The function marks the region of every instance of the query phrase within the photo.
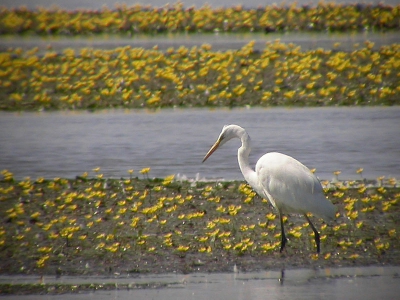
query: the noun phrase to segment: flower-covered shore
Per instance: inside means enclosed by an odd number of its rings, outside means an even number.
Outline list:
[[[326,195],[338,209],[335,220],[331,225],[311,216],[321,235],[321,254],[317,255],[312,231],[304,218],[296,215],[285,216],[284,221],[289,242],[283,254],[279,254],[280,240],[279,218],[266,200],[258,197],[245,182],[202,182],[176,181],[173,176],[157,179],[149,179],[149,168],[143,169],[137,178],[131,169],[127,178],[115,179],[105,179],[98,168],[90,175],[86,173],[73,179],[54,178],[50,180],[44,178],[16,180],[10,171],[3,170],[0,186],[0,269],[2,274],[108,274],[185,272],[232,271],[235,264],[241,270],[277,269],[282,267],[343,266],[382,264],[398,265],[400,261],[400,222],[400,190],[395,179],[379,178],[375,185],[364,181],[323,182]]]
[[[156,34],[166,32],[184,32],[191,33],[220,31],[225,32],[267,32],[308,31],[332,31],[345,32],[349,31],[400,30],[400,5],[394,6],[379,4],[375,5],[358,3],[352,4],[337,4],[333,2],[321,2],[316,6],[292,4],[269,5],[264,7],[252,8],[247,8],[241,5],[230,7],[214,8],[208,5],[199,8],[193,7],[186,7],[181,3],[177,3],[160,7],[154,7],[147,5],[139,5],[129,6],[122,4],[111,9],[106,7],[98,10],[78,10],[70,11],[55,7],[47,8],[39,7],[33,11],[23,7],[9,9],[4,7],[0,8],[0,34],[4,35],[17,34],[54,35],[88,35],[101,33]]]
[[[38,49],[0,48],[0,110],[38,110],[130,108],[200,107],[273,106],[383,105],[399,105],[399,85],[400,46],[396,43],[377,47],[367,40],[364,44],[353,44],[353,51],[342,51],[339,42],[326,49],[306,50],[295,44],[287,44],[277,41],[267,43],[264,49],[254,50],[254,41],[239,49],[216,51],[208,44],[191,47],[180,46],[161,51],[156,46],[152,49],[136,48],[128,46],[108,49],[70,47],[58,52],[54,51],[50,44],[44,53]],[[69,11],[54,7],[30,10],[25,7],[13,8],[0,7],[0,36],[81,36],[105,34],[131,36],[134,40],[135,34],[150,35],[164,33],[251,32],[371,32],[396,31],[400,29],[400,6],[360,4],[340,4],[320,2],[317,6],[280,4],[250,9],[240,6],[213,8],[207,5],[199,8],[186,7],[180,2],[162,7],[117,5],[114,9],[82,10]]]
[[[110,50],[90,48],[68,48],[59,53],[49,47],[45,53],[38,54],[38,48],[28,49],[12,48],[0,53],[0,110],[39,110],[125,108],[204,107],[275,106],[387,105],[396,105],[400,103],[399,96],[400,44],[385,45],[377,48],[372,41],[354,45],[353,51],[340,51],[340,44],[334,44],[330,50],[321,48],[306,50],[295,44],[288,44],[277,41],[268,42],[262,51],[254,50],[254,41],[236,50],[214,51],[209,43],[189,48],[182,46],[161,51],[156,46],[152,49],[121,47]]]

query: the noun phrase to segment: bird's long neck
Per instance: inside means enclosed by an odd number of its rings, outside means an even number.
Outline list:
[[[256,173],[251,167],[249,164],[249,155],[251,151],[251,140],[249,135],[244,131],[240,136],[241,142],[242,142],[242,146],[238,149],[238,162],[242,173],[245,179],[251,186],[256,187],[258,186],[258,181]]]

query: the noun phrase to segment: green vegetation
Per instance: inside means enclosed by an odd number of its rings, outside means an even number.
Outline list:
[[[0,53],[0,110],[96,109],[117,107],[130,108],[198,107],[275,106],[384,105],[392,105],[399,104],[399,84],[400,44],[383,46],[375,51],[373,42],[366,42],[363,46],[355,45],[353,52],[346,52],[335,50],[320,49],[310,50],[303,50],[298,46],[275,41],[267,44],[264,50],[260,52],[254,50],[254,41],[240,49],[223,52],[211,50],[211,46],[206,44],[199,47],[187,48],[183,46],[162,52],[156,48],[150,49],[122,47],[111,50],[85,48],[78,50],[66,49],[60,54],[50,49],[42,56],[37,55],[38,48],[25,50],[18,48]]]
[[[272,5],[248,10],[242,6],[222,8],[212,8],[207,5],[199,8],[191,7],[185,8],[181,2],[173,5],[168,5],[160,8],[148,6],[135,5],[131,7],[124,5],[117,5],[115,9],[103,8],[99,10],[85,10],[67,11],[56,7],[50,8],[40,8],[32,11],[24,7],[10,9],[4,8],[0,9],[0,34],[71,35],[88,35],[101,33],[156,34],[166,32],[186,32],[190,33],[219,31],[228,32],[266,32],[307,31],[334,31],[399,30],[400,6],[353,4],[320,3],[314,6],[291,4]]]
[[[353,182],[330,184],[326,189],[327,196],[339,208],[335,222],[330,225],[314,220],[321,234],[321,254],[317,256],[312,232],[303,218],[291,215],[284,219],[289,242],[283,254],[279,253],[280,237],[279,220],[266,200],[260,199],[244,182],[176,182],[173,175],[162,179],[149,179],[148,168],[141,170],[143,180],[131,176],[126,179],[105,179],[98,168],[90,179],[86,173],[73,180],[57,178],[50,180],[41,179],[16,181],[10,171],[3,171],[3,178],[0,182],[0,269],[3,274],[75,274],[148,273],[206,271],[231,271],[235,263],[243,271],[264,268],[276,268],[284,264],[288,266],[313,266],[364,265],[382,263],[399,264],[400,234],[400,191],[393,178],[387,182],[394,187],[370,187],[361,182]]]

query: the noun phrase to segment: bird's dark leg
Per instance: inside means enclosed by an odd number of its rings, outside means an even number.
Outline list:
[[[317,253],[320,253],[320,237],[318,232],[307,215],[305,213],[304,215],[305,217],[309,223],[314,233],[316,245],[317,247]]]
[[[284,248],[287,241],[287,239],[285,235],[283,220],[282,214],[280,213],[279,213],[281,228],[281,245],[280,252],[282,252]]]

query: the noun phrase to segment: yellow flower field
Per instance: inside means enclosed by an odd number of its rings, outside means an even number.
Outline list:
[[[143,178],[113,179],[98,178],[101,170],[96,170],[93,178],[85,174],[73,180],[58,178],[51,180],[41,178],[16,181],[10,171],[3,170],[0,186],[0,269],[2,273],[82,274],[141,272],[231,271],[234,263],[240,265],[242,270],[272,267],[286,258],[304,267],[311,266],[314,261],[320,266],[369,264],[374,263],[398,263],[399,236],[400,190],[395,186],[388,186],[391,181],[385,181],[385,186],[370,187],[362,182],[338,182],[325,189],[327,195],[338,208],[335,222],[328,225],[319,220],[315,222],[321,234],[322,251],[319,256],[315,254],[314,238],[307,222],[301,217],[291,215],[284,218],[289,241],[283,256],[279,259],[280,234],[279,219],[267,201],[260,198],[243,182],[176,182],[172,175],[162,179],[150,179],[142,174]]]
[[[109,33],[135,34],[139,33],[154,34],[165,32],[211,32],[215,31],[232,32],[315,31],[340,31],[379,30],[398,30],[400,25],[398,21],[400,17],[400,6],[361,4],[337,4],[333,2],[320,2],[317,6],[291,4],[269,5],[269,6],[247,9],[240,5],[226,8],[212,8],[209,4],[199,8],[193,7],[184,7],[182,3],[178,2],[174,4],[161,7],[154,7],[146,5],[136,5],[129,7],[123,4],[119,5],[112,9],[105,7],[99,10],[85,10],[67,11],[56,7],[46,8],[41,7],[31,11],[24,7],[9,9],[2,7],[0,11],[0,34],[30,34],[45,35],[49,34],[70,35]]]
[[[26,50],[15,48],[0,53],[0,110],[32,110],[87,109],[118,107],[128,108],[189,107],[246,106],[269,106],[286,105],[309,106],[346,105],[394,105],[400,103],[400,44],[385,45],[376,50],[372,41],[361,45],[356,44],[351,52],[336,50],[341,45],[335,44],[332,49],[324,49],[304,50],[294,44],[287,44],[277,41],[267,43],[263,51],[254,51],[254,41],[237,50],[213,51],[209,44],[190,48],[182,46],[161,51],[156,46],[152,49],[121,47],[110,50],[84,48],[77,50],[68,47],[59,54],[50,48],[43,54],[38,55],[38,48]]]

